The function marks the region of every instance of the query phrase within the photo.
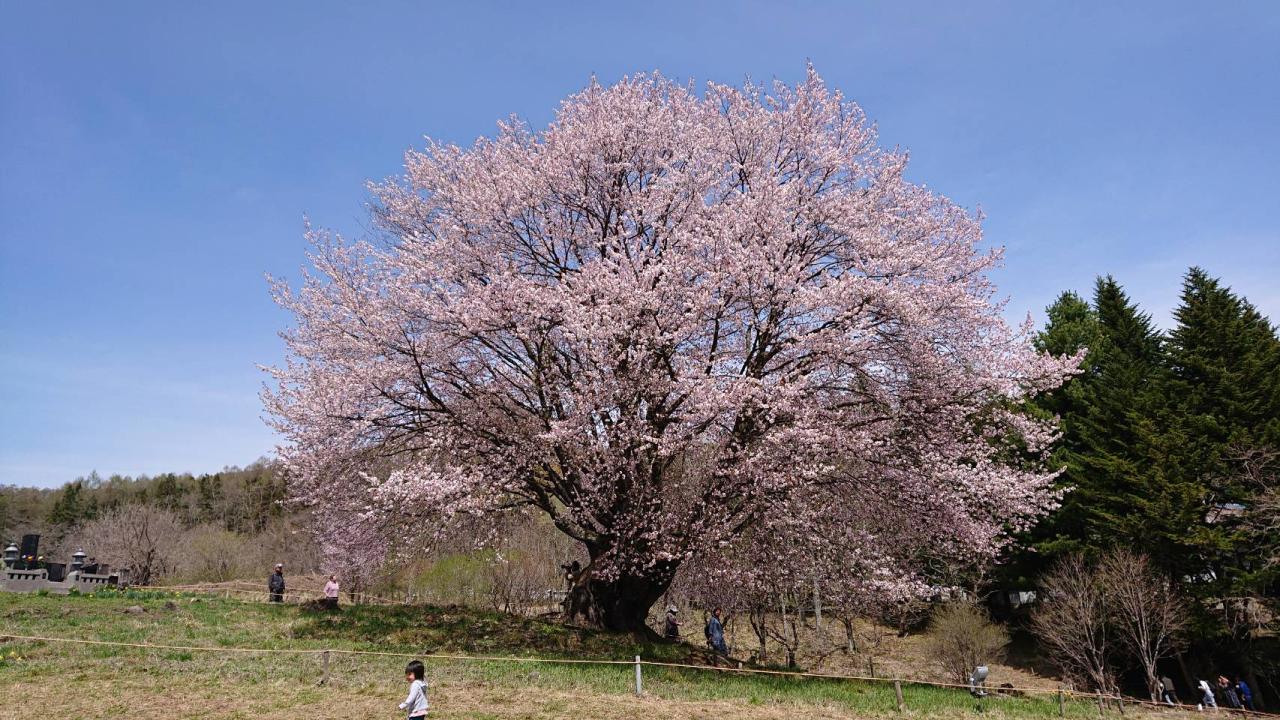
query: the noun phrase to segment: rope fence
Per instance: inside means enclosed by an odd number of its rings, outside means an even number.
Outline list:
[[[324,670],[323,684],[329,677],[329,656],[334,655],[406,658],[429,660],[463,662],[536,663],[567,665],[635,666],[635,694],[643,695],[643,667],[722,673],[820,679],[831,681],[872,683],[893,686],[899,713],[907,709],[903,685],[970,691],[970,686],[962,684],[899,678],[889,678],[839,674],[691,664],[645,660],[638,656],[633,660],[621,660],[469,655],[411,652],[395,652],[333,648],[267,648],[140,643],[0,633],[0,642],[22,641],[129,648],[153,651],[171,651],[237,654],[272,654],[316,657],[322,659]],[[1056,696],[1059,716],[1065,716],[1065,702],[1097,702],[1100,715],[1104,706],[1115,707],[1123,716],[1125,705],[1143,706],[1163,710],[1189,710],[1195,706],[1185,705],[1171,706],[1166,703],[1129,697],[1062,689],[1005,686],[986,689],[986,697],[1017,694],[1024,695]],[[1244,716],[1263,718],[1280,718],[1280,714],[1238,709],[1220,708]]]
[[[253,598],[265,601],[271,593],[267,590],[247,583],[233,582],[215,585],[176,585],[158,586],[132,585],[119,589],[123,592],[128,590],[149,591],[199,593],[222,596],[228,598],[232,596]],[[341,592],[353,605],[410,606],[415,603],[407,599],[398,599],[364,593]],[[287,589],[283,596],[283,603],[296,603],[324,599],[324,592],[308,589]]]
[[[265,600],[270,594],[267,589],[254,588],[226,584],[217,586],[197,585],[148,586],[134,585],[121,588],[122,592],[130,590],[168,592],[201,593],[226,597],[252,597]],[[407,601],[360,593],[353,594],[349,592],[345,594],[352,603],[359,604],[403,606],[412,604]],[[288,589],[283,595],[282,602],[294,603],[324,599],[324,594],[319,591],[303,589]]]

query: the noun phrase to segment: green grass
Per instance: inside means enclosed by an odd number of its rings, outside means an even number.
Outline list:
[[[588,717],[633,703],[634,666],[525,662],[519,657],[629,659],[638,654],[649,661],[700,662],[702,650],[686,645],[644,642],[544,621],[460,608],[367,606],[347,608],[336,614],[201,596],[162,593],[104,594],[64,597],[0,593],[0,635],[28,635],[199,647],[374,651],[406,654],[397,657],[330,654],[328,684],[319,687],[320,654],[259,654],[102,646],[11,640],[0,643],[0,696],[6,687],[119,686],[117,696],[135,698],[121,716],[146,716],[146,701],[193,687],[208,696],[223,717],[288,717],[295,707],[381,707],[403,690],[402,669],[410,654],[454,654],[508,656],[514,659],[478,661],[427,660],[433,696],[445,717]],[[649,701],[664,701],[663,714],[680,710],[679,703],[721,703],[721,717],[846,716],[897,716],[893,684],[644,666],[644,689]],[[1051,696],[987,698],[982,707],[964,691],[903,683],[908,715],[921,717],[993,716],[1012,718],[1058,718],[1057,700]],[[1065,714],[1071,718],[1097,718],[1097,706],[1085,701],[1068,701]],[[468,709],[448,714],[454,698],[467,698]],[[144,613],[125,613],[133,604],[145,608]]]

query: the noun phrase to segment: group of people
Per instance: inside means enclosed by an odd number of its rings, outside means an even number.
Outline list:
[[[725,640],[723,622],[721,617],[722,609],[716,606],[704,627],[704,634],[708,647],[719,654],[727,656],[729,652]],[[678,610],[674,605],[668,607],[665,618],[663,635],[667,639],[675,641],[680,640],[680,628],[682,624],[678,619]]]
[[[1219,676],[1214,687],[1208,680],[1200,679],[1195,689],[1200,694],[1199,709],[1209,708],[1216,709],[1221,706],[1233,709],[1254,710],[1252,690],[1244,679],[1237,676],[1233,681],[1224,676]],[[1162,701],[1172,706],[1178,704],[1173,682],[1168,676],[1162,676],[1160,680]]]
[[[283,564],[277,563],[268,581],[268,591],[270,603],[283,603],[286,585],[283,569]],[[335,575],[331,575],[323,588],[324,601],[326,608],[337,610],[340,586]]]
[[[409,686],[408,696],[398,705],[399,709],[407,712],[409,720],[420,720],[426,717],[428,712],[427,689],[424,664],[420,661],[414,660],[408,664],[405,670],[405,679]],[[283,564],[277,563],[268,581],[268,594],[271,602],[282,603],[287,589],[283,571]],[[340,586],[335,575],[330,575],[323,589],[326,608],[337,609]]]

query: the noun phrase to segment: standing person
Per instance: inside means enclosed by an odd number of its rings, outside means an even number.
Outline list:
[[[338,609],[339,589],[339,584],[336,579],[336,575],[330,575],[328,580],[323,589],[325,600],[325,604],[328,609],[333,610]]]
[[[715,607],[704,631],[709,646],[715,651],[723,655],[728,655],[728,650],[725,642],[723,625],[721,618],[721,608]]]
[[[1177,699],[1175,691],[1175,687],[1172,680],[1167,675],[1160,678],[1161,699],[1166,703],[1171,706],[1177,705]]]
[[[1234,709],[1241,709],[1241,704],[1238,695],[1234,686],[1225,676],[1219,676],[1218,681],[1218,687],[1228,707]]]
[[[406,681],[410,683],[407,697],[398,707],[402,710],[408,710],[408,718],[426,718],[428,710],[428,703],[426,694],[427,688],[425,680],[425,668],[423,662],[415,660],[406,665],[405,676]]]
[[[681,624],[677,618],[678,609],[674,605],[668,607],[665,618],[664,637],[669,640],[679,641],[679,628]]]
[[[1250,711],[1254,711],[1254,706],[1252,700],[1252,690],[1242,677],[1237,676],[1236,681],[1236,688],[1238,692],[1239,698],[1244,708]]]
[[[270,577],[268,583],[269,596],[270,602],[277,603],[283,602],[283,596],[285,592],[285,580],[283,574],[283,565],[278,563],[275,567],[274,573]]]
[[[1217,705],[1212,688],[1206,680],[1200,679],[1197,687],[1202,695],[1200,707],[1202,709],[1205,707],[1217,709]]]

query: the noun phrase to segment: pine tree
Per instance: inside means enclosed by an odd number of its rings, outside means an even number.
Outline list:
[[[1162,370],[1162,338],[1147,315],[1141,312],[1112,277],[1098,278],[1091,306],[1073,292],[1064,293],[1048,310],[1049,322],[1036,339],[1039,349],[1060,356],[1088,349],[1079,375],[1040,400],[1040,408],[1059,415],[1062,437],[1054,458],[1064,470],[1058,481],[1066,491],[1060,508],[1031,532],[1026,541],[1033,549],[1015,560],[1015,573],[1024,577],[1038,575],[1059,556],[1077,552],[1095,554],[1118,544],[1142,544],[1145,535],[1144,520],[1138,510],[1148,489],[1153,426],[1150,415]]]
[[[188,488],[183,482],[183,478],[172,473],[167,473],[159,476],[152,488],[152,504],[160,508],[176,514],[185,520],[188,514],[186,499]]]
[[[84,481],[80,479],[66,485],[50,510],[47,522],[61,535],[71,528],[92,517],[96,507],[85,498]]]
[[[221,522],[225,520],[222,510],[224,505],[224,494],[222,484],[222,478],[220,474],[210,475],[200,475],[197,484],[197,506],[199,520],[206,523]]]
[[[1191,268],[1185,277],[1180,305],[1175,312],[1176,325],[1169,340],[1169,374],[1163,430],[1164,472],[1172,484],[1198,488],[1199,496],[1194,499],[1195,531],[1189,543],[1198,571],[1194,576],[1201,596],[1246,592],[1256,575],[1253,544],[1241,524],[1243,514],[1261,489],[1248,480],[1242,466],[1245,457],[1280,449],[1280,341],[1273,326],[1253,306],[1199,268]]]

